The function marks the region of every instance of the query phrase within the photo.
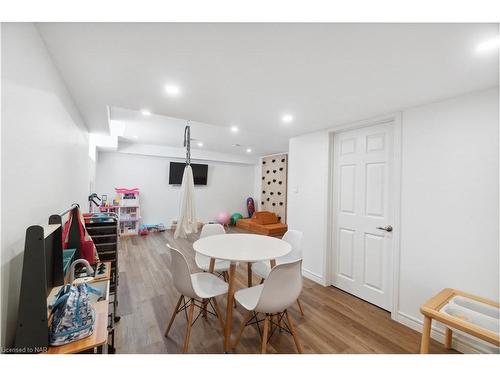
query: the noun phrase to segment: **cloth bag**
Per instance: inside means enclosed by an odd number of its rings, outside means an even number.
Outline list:
[[[96,247],[91,237],[88,233],[85,226],[84,221],[84,217],[80,212],[78,206],[70,212],[70,213],[67,221],[64,226],[63,231],[63,248],[67,249],[69,245],[69,234],[70,230],[73,220],[78,220],[78,225],[80,237],[80,258],[85,259],[92,265],[100,261],[99,259]]]
[[[75,286],[68,284],[62,287],[57,295],[51,311],[52,319],[49,329],[49,344],[53,346],[58,346],[67,344],[84,338],[90,336],[94,332],[95,316],[95,311],[90,302],[89,297],[89,292],[100,296],[100,291],[83,283]]]

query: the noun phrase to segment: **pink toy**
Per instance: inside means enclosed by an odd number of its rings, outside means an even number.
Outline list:
[[[230,221],[230,214],[226,212],[222,212],[218,214],[217,218],[217,222],[222,225],[228,225]]]
[[[139,206],[139,188],[134,188],[130,189],[124,188],[115,188],[116,193],[118,194],[121,201],[120,205],[123,206]]]
[[[130,189],[126,188],[115,188],[116,193],[119,194],[127,194],[138,195],[139,193],[139,188],[134,188]]]

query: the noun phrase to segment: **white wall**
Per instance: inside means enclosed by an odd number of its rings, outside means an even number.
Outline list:
[[[418,307],[442,288],[449,287],[460,289],[499,301],[499,285],[498,158],[499,141],[498,88],[462,96],[439,102],[402,111],[402,184],[400,286],[398,320],[419,330],[422,318]],[[328,132],[319,132],[290,139],[289,156],[289,221],[291,226],[304,231],[305,244],[304,265],[307,271],[315,273],[319,283],[325,282],[325,274],[328,230],[326,219],[329,198],[328,185],[329,157]]]
[[[254,192],[252,196],[254,200],[254,205],[255,211],[259,211],[261,207],[262,185],[262,178],[261,173],[262,169],[262,162],[260,157],[258,161],[255,165],[254,168]]]
[[[162,222],[169,227],[173,219],[177,219],[180,201],[180,186],[168,185],[169,165],[170,161],[182,162],[182,160],[154,156],[138,155],[115,152],[99,152],[97,165],[96,180],[96,191],[100,194],[108,194],[109,200],[115,196],[114,187],[140,187],[140,198],[142,223],[153,224]],[[205,222],[215,219],[218,213],[225,211],[232,213],[238,212],[246,216],[246,197],[253,196],[255,165],[235,164],[210,161],[212,162],[202,162],[208,164],[208,182],[206,186],[195,186],[197,218]],[[196,159],[191,162],[197,163]]]
[[[418,323],[422,320],[419,310],[421,303],[445,287],[455,288],[499,301],[499,287],[498,196],[498,148],[499,144],[498,89],[493,89],[463,96],[437,103],[403,111],[402,150],[402,205],[399,314]]]
[[[1,263],[2,279],[2,345],[12,345],[16,324],[20,281],[26,228],[34,224],[46,224],[50,214],[61,212],[73,202],[78,202],[85,207],[89,189],[91,161],[88,156],[88,141],[87,130],[34,25],[30,24],[10,24],[2,23],[2,137],[1,141],[2,217]]]
[[[328,182],[328,160],[329,140],[327,131],[321,131],[290,139],[289,145],[288,174],[288,188],[287,219],[289,228],[303,231],[303,271],[305,276],[321,283],[324,275],[324,260],[326,245],[327,218]]]

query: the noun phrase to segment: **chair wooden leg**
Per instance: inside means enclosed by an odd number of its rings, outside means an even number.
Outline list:
[[[192,298],[190,302],[191,304],[189,310],[187,325],[185,337],[183,348],[183,353],[187,353],[188,349],[189,341],[191,332],[192,324],[194,309],[194,301]]]
[[[209,270],[208,272],[212,273],[214,272],[215,264],[215,258],[211,258],[209,264]]]
[[[420,353],[423,354],[428,354],[429,350],[430,337],[432,324],[432,319],[426,316],[424,318],[424,323],[421,341],[421,346]]]
[[[248,287],[252,287],[252,263],[248,262],[247,265],[247,285]]]
[[[303,308],[299,299],[297,299],[297,304],[299,308],[301,316],[304,316],[304,313]]]
[[[245,328],[247,323],[251,317],[253,313],[252,311],[248,311],[245,315],[240,325],[235,341],[233,345],[233,350],[237,346],[239,342],[243,332]]]
[[[178,312],[178,310],[181,304],[184,297],[185,296],[181,295],[177,303],[173,312],[170,320],[165,332],[164,336],[167,337],[176,316]]]
[[[262,338],[261,353],[264,354],[267,352],[268,331],[269,329],[269,318],[266,314],[264,321],[264,325],[263,329]]]
[[[292,318],[288,311],[285,311],[290,330],[291,333],[296,346],[297,350],[299,354],[302,354],[302,349],[297,333],[295,329],[294,323]]]
[[[451,329],[447,327],[446,326],[445,333],[445,340],[444,345],[446,349],[451,349],[452,341],[452,337],[453,333]]]
[[[215,297],[212,298],[214,308],[217,315],[218,320],[220,324],[222,331],[223,334],[224,332],[224,323],[219,307],[218,303]]]

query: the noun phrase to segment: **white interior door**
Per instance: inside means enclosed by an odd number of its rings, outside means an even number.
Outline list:
[[[394,209],[392,185],[394,158],[393,149],[393,123],[386,123],[334,134],[334,197],[335,201],[333,242],[334,246],[333,267],[334,272],[333,285],[387,310],[392,309],[392,260],[393,238],[392,226],[394,217]]]

